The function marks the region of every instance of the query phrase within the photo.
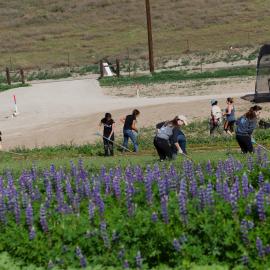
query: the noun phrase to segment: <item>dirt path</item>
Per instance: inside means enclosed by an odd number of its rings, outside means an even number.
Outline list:
[[[0,99],[1,103],[0,110],[0,128],[3,133],[3,145],[6,149],[18,146],[23,147],[38,147],[42,146],[69,143],[81,144],[87,142],[92,142],[97,139],[93,134],[97,131],[99,121],[106,111],[111,111],[117,124],[116,135],[121,134],[122,126],[119,121],[120,117],[130,113],[132,109],[139,108],[142,113],[138,123],[142,127],[147,127],[153,125],[161,120],[169,119],[178,114],[186,114],[190,120],[206,118],[209,114],[210,107],[209,100],[214,97],[220,99],[222,108],[225,104],[225,99],[228,95],[238,97],[252,92],[250,90],[253,82],[250,80],[242,81],[242,80],[219,82],[216,84],[209,85],[209,89],[205,92],[201,91],[199,86],[186,87],[185,94],[173,90],[178,84],[157,85],[145,87],[140,92],[140,98],[134,95],[130,97],[124,97],[128,95],[108,95],[108,89],[101,89],[96,79],[89,78],[84,80],[69,80],[54,82],[46,82],[33,85],[27,88],[15,89],[0,93]],[[250,105],[250,103],[236,98],[237,110],[239,114],[245,111]],[[13,107],[13,94],[17,97],[18,108],[20,113],[17,117],[11,118]],[[136,92],[136,88],[132,87],[125,87],[120,91],[131,92]],[[234,89],[234,94],[228,91],[228,89]],[[160,89],[161,94],[157,94],[156,89]],[[174,94],[168,94],[169,90]],[[115,89],[109,89],[113,92]],[[210,92],[214,94],[209,95]]]

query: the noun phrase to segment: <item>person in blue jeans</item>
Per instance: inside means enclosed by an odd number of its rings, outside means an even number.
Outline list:
[[[120,119],[123,124],[124,122],[123,133],[124,138],[123,145],[126,149],[128,146],[128,141],[130,138],[132,142],[134,147],[134,152],[138,152],[138,145],[137,140],[138,132],[138,128],[136,127],[137,119],[140,114],[139,110],[135,109],[134,109],[132,113],[133,114],[127,115],[127,116]]]

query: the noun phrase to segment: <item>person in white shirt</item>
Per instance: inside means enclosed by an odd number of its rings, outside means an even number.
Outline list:
[[[220,108],[217,104],[218,104],[218,101],[216,99],[212,99],[210,103],[211,103],[212,108],[211,109],[210,128],[210,135],[213,135],[216,130],[218,129],[222,121],[222,112]]]

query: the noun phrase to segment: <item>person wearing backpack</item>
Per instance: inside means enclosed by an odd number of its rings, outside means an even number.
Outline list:
[[[171,159],[174,157],[174,153],[178,154],[182,154],[184,152],[183,151],[180,146],[178,140],[178,136],[183,134],[179,134],[179,130],[180,126],[188,124],[185,116],[181,115],[180,115],[169,121],[159,123],[156,125],[157,131],[156,135],[154,139],[154,145],[158,153],[161,162],[162,161],[166,159],[166,158]]]
[[[254,151],[253,147],[253,143],[255,143],[255,141],[252,137],[253,132],[256,127],[257,121],[260,115],[262,109],[263,108],[257,105],[256,105],[252,107],[251,107],[247,113],[239,118],[236,122],[236,127],[237,125],[236,132],[236,139],[243,153],[251,153]]]
[[[114,154],[113,143],[114,145],[114,133],[115,123],[112,117],[111,113],[105,113],[105,117],[101,119],[100,124],[98,125],[102,126],[103,124],[103,140],[105,156],[113,156]]]

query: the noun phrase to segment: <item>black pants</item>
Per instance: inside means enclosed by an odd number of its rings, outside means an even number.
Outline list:
[[[170,159],[172,159],[173,152],[168,140],[163,139],[156,137],[154,139],[154,145],[157,151],[160,158],[160,160],[164,160],[167,156]]]
[[[104,149],[105,155],[106,156],[113,156],[114,154],[113,147],[113,143],[114,139],[113,136],[110,140],[112,141],[110,141],[105,138],[103,138]]]
[[[245,135],[236,135],[236,139],[243,153],[249,153],[247,152],[252,153],[254,151],[252,142],[251,141],[251,136]]]

